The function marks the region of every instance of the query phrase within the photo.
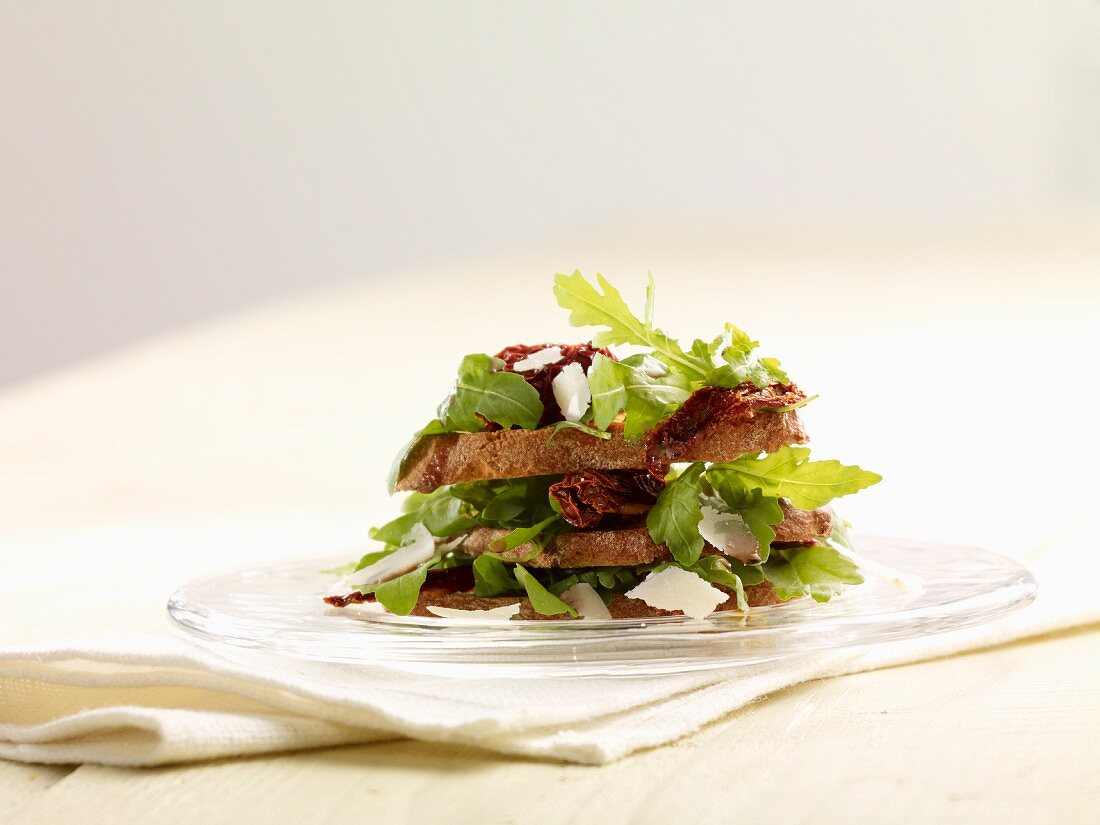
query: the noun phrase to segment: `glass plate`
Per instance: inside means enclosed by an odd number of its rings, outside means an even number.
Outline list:
[[[330,608],[320,600],[334,576],[318,572],[347,562],[345,557],[302,560],[236,570],[196,580],[178,590],[168,602],[168,613],[179,627],[228,654],[233,648],[342,664],[379,665],[425,673],[462,676],[649,675],[759,663],[821,650],[910,639],[972,626],[993,620],[1029,603],[1037,592],[1034,577],[1017,562],[988,550],[892,538],[862,537],[857,545],[864,557],[912,577],[906,584],[867,575],[867,581],[822,604],[805,599],[752,610],[748,615],[726,610],[699,621],[677,616],[646,619],[521,621],[399,617],[372,609]]]

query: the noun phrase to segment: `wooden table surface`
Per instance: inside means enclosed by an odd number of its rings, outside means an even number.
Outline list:
[[[558,244],[451,266],[399,273],[185,330],[6,391],[0,408],[0,645],[109,633],[167,630],[162,605],[171,588],[192,576],[234,564],[353,548],[388,508],[382,482],[393,447],[433,409],[460,355],[521,340],[573,338],[549,296],[549,273],[564,267],[600,268],[637,296],[646,265],[658,275],[658,322],[683,335],[708,334],[728,318],[749,329],[807,388],[824,393],[806,419],[820,452],[872,467],[887,476],[882,488],[854,499],[844,512],[864,530],[977,543],[1027,558],[1095,511],[1095,329],[1100,302],[1100,239],[1080,225],[927,238],[894,234],[833,236],[739,235],[718,228],[567,239]],[[438,744],[398,742],[150,769],[0,764],[0,822],[224,822],[327,821],[352,815],[374,822],[729,822],[741,817],[772,822],[1089,822],[1100,809],[1100,629],[1091,627],[952,658],[795,686],[719,721],[681,742],[599,768],[538,762]],[[1081,576],[1098,574],[1095,539],[1058,549]],[[63,605],[46,598],[62,575],[74,590]],[[1034,387],[1058,388],[1036,411]]]

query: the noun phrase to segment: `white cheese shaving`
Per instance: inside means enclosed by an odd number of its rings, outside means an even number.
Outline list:
[[[691,618],[702,619],[714,612],[718,605],[727,600],[727,594],[710,584],[694,573],[675,567],[670,567],[658,572],[651,572],[644,581],[625,594],[629,597],[642,600],[651,607],[663,610],[679,610]]]
[[[644,355],[641,362],[640,368],[647,376],[655,378],[663,377],[668,374],[668,368],[661,362],[649,355]]]
[[[582,619],[601,620],[611,619],[612,617],[607,607],[595,589],[590,585],[582,582],[574,585],[563,592],[560,597],[564,601],[576,609]]]
[[[444,618],[477,621],[491,621],[503,619],[510,619],[520,611],[521,605],[517,603],[489,609],[470,609],[472,610],[441,607],[428,605],[426,609],[435,615]]]
[[[537,351],[514,363],[512,369],[518,372],[531,371],[550,364],[556,363],[562,359],[562,350],[558,345]]]
[[[576,422],[581,419],[589,407],[591,400],[591,391],[588,379],[580,363],[574,362],[565,366],[553,380],[552,385],[553,393],[563,416],[567,421]]]
[[[723,553],[744,563],[759,562],[761,558],[759,543],[739,514],[723,512],[709,505],[702,505],[702,517],[698,527],[700,535],[710,544]]]
[[[436,552],[435,540],[423,524],[417,522],[406,534],[399,549],[368,566],[347,576],[345,582],[353,586],[378,583],[392,579],[411,571],[430,559]]]
[[[330,584],[323,593],[323,597],[344,596],[349,595],[351,590],[345,578],[341,577]]]

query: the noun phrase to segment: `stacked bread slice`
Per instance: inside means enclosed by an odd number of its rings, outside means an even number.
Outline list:
[[[528,477],[549,477],[552,496],[563,480],[581,479],[597,490],[587,489],[588,499],[599,499],[600,487],[648,474],[653,440],[626,441],[619,426],[612,425],[609,438],[597,438],[578,429],[518,429],[438,434],[421,438],[399,464],[395,489],[428,494],[448,485]],[[540,546],[531,541],[502,551],[501,542],[512,530],[501,527],[476,526],[459,536],[462,550],[473,557],[491,553],[505,562],[519,561],[530,571],[562,574],[573,570],[600,571],[626,567],[648,569],[674,560],[667,547],[654,541],[644,519],[657,494],[655,489],[648,495],[635,496],[626,511],[606,514],[590,527],[575,523]],[[661,458],[668,462],[724,462],[808,441],[796,410],[765,408],[734,418],[711,414],[694,428],[690,437],[674,443]],[[469,578],[451,568],[428,577],[412,612],[417,615],[439,615],[433,608],[484,611],[517,604],[516,595],[479,596]],[[775,534],[773,547],[809,546],[832,530],[832,515],[828,509],[802,510],[781,499],[783,520],[771,526]],[[605,605],[611,618],[635,618],[675,614],[680,611],[660,609],[624,593],[613,593]],[[777,603],[779,599],[769,582],[764,581],[744,587],[744,597],[750,607]],[[520,598],[517,619],[556,618],[534,610],[528,598]],[[735,591],[722,587],[729,597],[718,609],[736,609]],[[705,545],[703,555],[721,554],[721,548]]]

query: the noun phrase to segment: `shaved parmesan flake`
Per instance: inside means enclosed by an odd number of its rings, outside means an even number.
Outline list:
[[[663,377],[668,374],[668,368],[661,362],[655,358],[649,355],[644,355],[641,362],[640,368],[647,376],[655,378]]]
[[[582,582],[572,586],[561,594],[560,598],[576,609],[582,619],[603,620],[612,618],[611,614],[596,590],[590,585]]]
[[[429,604],[426,609],[435,615],[444,618],[469,620],[474,621],[490,621],[513,618],[520,610],[522,606],[518,603],[487,609],[475,609],[469,610],[434,606]]]
[[[698,527],[700,535],[710,544],[723,553],[746,564],[755,563],[761,560],[759,543],[741,516],[734,513],[726,513],[708,505],[702,505],[702,517]]]
[[[519,372],[532,371],[547,365],[556,363],[562,359],[562,349],[558,346],[555,346],[534,352],[525,358],[518,361],[513,364],[513,370]]]
[[[323,593],[323,597],[346,596],[350,594],[351,590],[348,584],[346,578],[341,577],[330,584]]]
[[[368,566],[347,576],[346,583],[354,586],[379,583],[395,578],[416,568],[433,557],[436,552],[435,540],[423,524],[417,522],[405,536],[401,547],[390,554]]]
[[[553,379],[552,386],[553,393],[563,416],[568,421],[577,422],[583,417],[591,402],[591,391],[588,379],[583,369],[579,363],[573,362],[564,367],[558,375]]]
[[[691,618],[702,619],[712,613],[718,605],[727,600],[727,594],[703,580],[700,576],[677,567],[670,567],[658,572],[651,572],[641,583],[625,594],[627,597],[639,599],[652,607],[663,610],[679,610]]]

